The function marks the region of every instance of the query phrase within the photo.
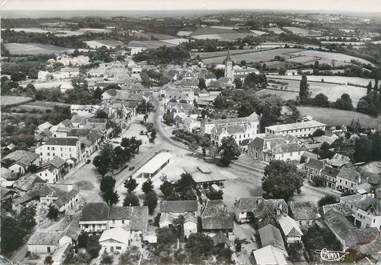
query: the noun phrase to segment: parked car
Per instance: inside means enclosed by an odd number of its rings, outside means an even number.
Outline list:
[[[86,164],[92,163],[91,162],[91,160],[89,158],[86,162]]]
[[[136,167],[132,166],[128,169],[131,171],[135,169],[135,168]]]

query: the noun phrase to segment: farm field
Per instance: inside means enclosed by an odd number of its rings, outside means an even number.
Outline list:
[[[173,44],[169,42],[159,41],[154,40],[152,41],[132,41],[128,43],[128,47],[145,47],[148,49],[155,49],[160,47],[165,46],[169,47],[176,46],[176,44]]]
[[[352,56],[339,53],[328,52],[311,50],[303,50],[291,54],[295,56],[295,59],[292,60],[297,60],[314,61],[318,60],[320,62],[318,63],[323,63],[332,64],[333,59],[336,66],[340,65],[344,65],[351,64],[351,60],[355,60],[360,62],[360,63],[373,65],[373,64],[366,60]],[[303,56],[300,58],[299,60],[299,56]],[[303,58],[304,56],[304,59],[300,59]]]
[[[247,62],[265,62],[273,60],[275,56],[281,56],[286,58],[286,60],[290,58],[292,54],[296,52],[303,51],[303,49],[293,48],[280,48],[278,49],[274,49],[261,51],[253,50],[248,50],[243,54],[232,54],[231,52],[231,58],[236,61],[239,62],[243,60]],[[226,51],[225,51],[224,55],[220,57],[218,57],[203,59],[204,63],[211,64],[215,64],[222,63],[223,61],[226,57]]]
[[[86,41],[86,44],[91,48],[95,48],[103,46],[110,47],[123,46],[124,44],[123,42],[115,40],[92,40],[90,41]]]
[[[271,28],[267,28],[263,29],[274,33],[275,34],[281,34],[285,32],[280,28],[278,27],[272,27]]]
[[[236,40],[240,38],[244,38],[247,36],[255,36],[253,37],[259,36],[261,36],[257,34],[252,32],[245,33],[233,32],[232,33],[228,33],[212,34],[193,35],[192,34],[192,38],[201,40],[204,39],[215,39],[223,41],[232,41]]]
[[[9,106],[22,104],[28,102],[32,100],[33,99],[29,97],[15,96],[1,96],[1,106],[5,106],[3,107]]]
[[[263,89],[259,91],[256,94],[260,96],[265,95],[271,94],[269,95],[274,95],[278,96],[284,100],[288,100],[292,99],[295,100],[298,95],[298,92],[292,91],[279,90],[271,89]]]
[[[329,108],[309,107],[298,107],[299,112],[302,116],[307,115],[312,116],[316,120],[325,123],[329,125],[346,125],[350,124],[352,120],[358,120],[361,125],[366,128],[376,128],[381,129],[381,117],[377,117],[377,118],[353,111],[348,111]]]
[[[320,36],[321,34],[321,32],[320,31],[312,30],[296,27],[283,27],[283,29],[284,29],[291,32],[296,35],[305,36]]]
[[[26,33],[47,33],[52,31],[42,29],[37,27],[32,27],[30,28],[10,28],[10,30],[12,30],[16,32],[22,32],[22,31]],[[5,30],[7,29],[2,29]]]
[[[162,42],[174,45],[178,45],[185,42],[188,42],[188,40],[183,38],[173,38],[169,39],[161,40]]]
[[[366,95],[366,88],[352,86],[344,85],[340,85],[328,83],[314,82],[309,82],[309,88],[311,93],[311,97],[315,97],[317,94],[322,93],[327,96],[329,101],[336,101],[341,95],[345,93],[349,94],[352,100],[353,107],[356,107],[358,102],[360,98]],[[288,83],[287,90],[297,92],[299,92],[300,81],[296,80],[275,79],[279,81]],[[271,80],[271,78],[268,79]]]
[[[72,52],[74,50],[62,47],[52,45],[35,43],[5,43],[5,48],[13,55],[30,55],[47,54],[51,54],[68,52]]]
[[[349,83],[357,85],[366,86],[371,82],[374,83],[374,79],[356,77],[336,76],[327,76],[311,75],[307,75],[307,79],[308,81],[321,82],[322,79],[324,79],[324,82],[328,82],[340,84],[347,84]],[[301,75],[287,76],[267,75],[268,78],[272,78],[277,79],[277,78],[284,79],[289,79],[296,80],[300,81],[302,77]]]

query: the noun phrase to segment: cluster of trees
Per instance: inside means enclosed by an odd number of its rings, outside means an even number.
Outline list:
[[[357,139],[355,143],[354,150],[353,158],[355,162],[362,162],[377,161],[381,160],[381,133],[379,132],[375,132],[377,133],[372,133],[367,136],[362,136],[358,139]]]
[[[153,85],[158,86],[162,86],[170,82],[171,80],[169,76],[163,71],[160,71],[152,69],[143,69],[140,75],[142,80],[141,83],[146,87],[150,87]]]
[[[110,206],[111,206],[118,203],[119,199],[119,195],[118,195],[117,191],[114,190],[116,181],[115,180],[112,176],[103,176],[100,183],[100,188],[103,200]]]
[[[191,175],[188,173],[182,173],[180,179],[174,183],[172,183],[166,180],[164,180],[160,187],[160,190],[163,194],[164,199],[167,200],[195,200],[196,196],[193,191],[194,184],[195,184],[193,179]]]
[[[140,145],[142,144],[141,140],[138,140],[134,137],[130,138],[122,138],[121,145],[114,148],[111,144],[107,144],[103,146],[99,154],[94,158],[93,163],[97,169],[99,173],[103,176],[111,170],[118,169],[125,165],[139,150]]]
[[[363,113],[373,116],[376,116],[381,113],[381,85],[379,93],[376,89],[372,90],[368,88],[368,94],[360,99],[357,106],[357,111]]]
[[[280,120],[283,103],[282,99],[277,96],[271,95],[264,95],[259,98],[255,95],[255,91],[249,90],[223,90],[221,94],[216,97],[213,103],[215,108],[218,110],[233,110],[237,112],[239,117],[246,117],[255,112],[261,116],[260,121],[260,128],[263,133],[265,126],[273,125]]]
[[[9,253],[16,250],[24,244],[24,240],[26,236],[30,233],[36,224],[35,219],[36,210],[35,206],[27,206],[22,208],[19,214],[15,217],[8,215],[1,215],[1,252],[5,254]]]
[[[220,154],[220,162],[219,160],[220,165],[224,166],[228,166],[231,162],[232,161],[238,158],[241,153],[240,148],[233,137],[234,136],[229,136],[231,137],[225,137],[221,140],[221,144],[218,149],[218,151]]]
[[[86,44],[82,41],[88,36],[71,36],[59,37],[52,33],[35,33],[29,32],[27,33],[23,31],[16,31],[11,30],[7,29],[2,32],[2,36],[4,43],[37,43],[53,45],[69,48],[86,48]]]
[[[260,74],[258,75],[254,73],[250,73],[250,74],[246,76],[243,83],[242,82],[240,83],[241,80],[239,79],[235,79],[234,82],[237,88],[252,89],[256,89],[254,90],[266,88],[267,84],[267,80],[265,75],[264,74]]]
[[[45,64],[41,62],[37,61],[28,61],[24,62],[14,62],[10,63],[4,62],[2,65],[2,74],[9,75],[10,75],[11,79],[11,81],[15,81],[16,82],[24,80],[27,78],[33,79],[37,79],[38,77],[38,72],[39,70],[43,70],[45,68]]]
[[[91,62],[103,62],[108,63],[113,61],[113,59],[111,56],[111,52],[107,47],[103,46],[102,46],[93,51],[89,52],[89,58]]]
[[[134,55],[133,59],[138,62],[143,61],[147,61],[148,64],[158,65],[161,64],[182,64],[191,57],[190,56],[189,52],[185,49],[179,46],[173,47],[169,47],[163,46],[156,49],[150,49]]]
[[[283,161],[277,160],[272,160],[270,164],[265,167],[264,176],[262,180],[262,188],[264,192],[264,198],[279,199],[284,199],[285,201],[289,201],[295,193],[300,193],[303,185],[303,173],[299,172],[296,166],[292,164]]]
[[[196,152],[201,146],[203,154],[205,157],[207,148],[209,148],[211,143],[210,141],[210,137],[207,135],[201,135],[196,133],[192,133],[179,129],[180,130],[175,130],[171,133],[178,139],[181,139],[181,141],[184,141],[192,152]]]

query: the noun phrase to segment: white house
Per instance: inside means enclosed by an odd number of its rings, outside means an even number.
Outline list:
[[[298,144],[295,138],[289,135],[284,136],[282,135],[278,135],[276,136],[259,136],[249,143],[248,148],[248,152],[250,156],[254,159],[268,162],[272,160],[293,161],[300,161],[302,155],[304,151],[302,147]]]
[[[54,158],[55,155],[66,161],[74,159],[74,162],[77,163],[81,161],[81,149],[80,142],[78,138],[60,138],[56,137],[54,138],[50,138],[45,144],[40,146],[36,148],[35,152],[40,155],[40,158],[43,162]]]
[[[288,216],[281,216],[278,220],[278,222],[284,235],[286,239],[287,244],[291,244],[299,242],[301,242],[301,238],[303,234],[300,228],[299,223],[290,217]]]
[[[127,230],[121,227],[119,227],[110,229],[104,231],[99,239],[99,242],[103,249],[110,253],[117,252],[121,253],[125,252],[130,245],[132,235],[131,231],[127,231]]]
[[[275,247],[271,245],[264,247],[257,250],[253,251],[253,255],[255,260],[255,263],[261,265],[287,265],[287,261],[282,251]]]
[[[297,137],[308,137],[308,136],[313,134],[316,130],[320,129],[324,131],[326,127],[326,125],[317,121],[311,120],[307,121],[299,122],[295,123],[278,125],[268,126],[265,129],[266,136],[267,135],[286,135],[288,134]]]
[[[35,174],[37,175],[48,183],[53,183],[57,182],[60,178],[62,178],[65,173],[66,162],[62,159],[57,156],[55,156],[55,157],[43,165]]]
[[[24,175],[26,171],[28,171],[31,166],[39,166],[40,164],[38,157],[38,155],[32,152],[27,151],[23,150],[17,150],[12,152],[5,156],[2,160],[3,164],[6,161],[11,164],[7,165],[7,166],[11,173],[20,176]]]
[[[358,186],[361,182],[361,174],[353,168],[349,167],[342,167],[336,177],[336,189],[343,192],[349,191],[356,192]]]

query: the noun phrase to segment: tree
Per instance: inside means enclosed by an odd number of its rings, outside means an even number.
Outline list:
[[[111,191],[114,190],[115,184],[116,183],[115,179],[111,176],[106,176],[101,179],[100,188],[100,190],[103,192]]]
[[[114,152],[113,147],[111,144],[104,144],[102,148],[99,155],[96,156],[93,161],[94,166],[96,167],[99,173],[103,176],[107,173],[110,168],[112,160],[114,156]]]
[[[371,159],[370,155],[372,151],[372,142],[369,138],[365,137],[362,137],[355,142],[353,158],[355,162],[367,162],[371,160]]]
[[[151,179],[147,179],[143,184],[142,186],[142,190],[146,195],[149,192],[153,191],[153,185]]]
[[[238,89],[242,88],[243,83],[242,82],[240,78],[235,78],[234,81],[235,87]]]
[[[190,235],[185,245],[185,249],[190,253],[191,257],[203,257],[207,256],[211,254],[213,250],[213,240],[207,235],[200,233],[196,233]]]
[[[156,193],[154,191],[150,191],[146,193],[144,201],[144,205],[147,206],[148,206],[149,214],[151,215],[153,214],[158,202],[158,199]]]
[[[335,108],[346,110],[352,110],[353,108],[352,101],[349,95],[345,93],[341,95],[341,97],[336,100],[335,104]]]
[[[307,76],[304,74],[303,73],[302,78],[300,84],[300,88],[299,95],[300,101],[303,102],[309,97],[309,86],[307,80]]]
[[[181,193],[185,192],[190,189],[192,188],[195,183],[191,174],[187,173],[182,173],[179,180],[175,183],[175,187],[176,191]]]
[[[201,90],[208,88],[207,87],[205,81],[205,79],[203,78],[199,78],[198,88]]]
[[[330,195],[326,195],[318,201],[318,206],[321,207],[325,205],[334,204],[338,202],[339,202],[339,198],[335,197],[337,196]]]
[[[318,129],[314,131],[312,135],[312,137],[317,137],[325,135],[325,131],[321,129]]]
[[[54,261],[53,260],[52,256],[48,255],[49,256],[46,256],[44,260],[44,264],[49,265],[53,264]]]
[[[140,205],[138,197],[133,193],[127,193],[123,202],[123,206],[138,206]]]
[[[101,249],[101,245],[99,243],[99,237],[93,236],[91,237],[89,237],[88,240],[86,248],[87,253],[89,254],[91,258],[95,258],[98,257],[99,253],[99,252]]]
[[[138,185],[135,179],[132,178],[132,176],[130,176],[129,179],[124,182],[124,186],[128,191],[128,193],[130,193],[135,190]]]
[[[119,200],[119,196],[117,192],[112,190],[108,190],[110,191],[103,192],[102,195],[103,200],[110,206],[117,204]]]
[[[7,216],[1,216],[1,249],[2,253],[8,253],[13,251],[17,249],[23,245],[24,244],[23,240],[26,234],[25,228],[24,230],[22,226],[21,227],[18,223],[13,217]]]
[[[36,224],[35,218],[36,210],[35,206],[31,205],[22,208],[17,218],[19,223],[20,223],[21,227],[25,228],[28,230],[32,229]]]
[[[156,133],[157,135],[156,129],[153,128],[151,131],[150,138],[150,142],[153,143],[154,143],[154,142],[156,138]]]
[[[370,80],[367,86],[367,94],[369,94],[372,90],[372,83]]]
[[[303,176],[298,170],[295,165],[283,161],[277,160],[273,160],[265,167],[264,176],[262,180],[262,188],[264,192],[264,197],[268,198],[277,199],[283,199],[287,201],[293,196],[295,192],[300,193],[303,185]]]
[[[47,217],[52,220],[57,220],[59,212],[59,211],[54,205],[50,205],[49,208],[48,212]]]
[[[333,153],[334,152],[330,151],[330,145],[326,142],[324,142],[317,151],[317,155],[318,154],[320,159],[331,159],[333,155]]]
[[[160,190],[163,194],[165,199],[166,199],[170,196],[174,194],[175,190],[175,185],[170,182],[166,180],[160,185]]]
[[[229,165],[232,160],[237,159],[241,152],[235,140],[232,136],[228,137],[224,137],[221,141],[221,145],[219,148],[219,152],[221,153],[221,157],[220,161],[222,165],[227,166]]]
[[[318,93],[320,94],[316,95],[313,101],[314,105],[320,107],[329,107],[329,104],[328,97],[322,93]]]
[[[168,227],[164,227],[162,228],[158,228],[156,231],[158,248],[161,249],[166,249],[177,242],[177,236],[175,232],[172,228]]]

